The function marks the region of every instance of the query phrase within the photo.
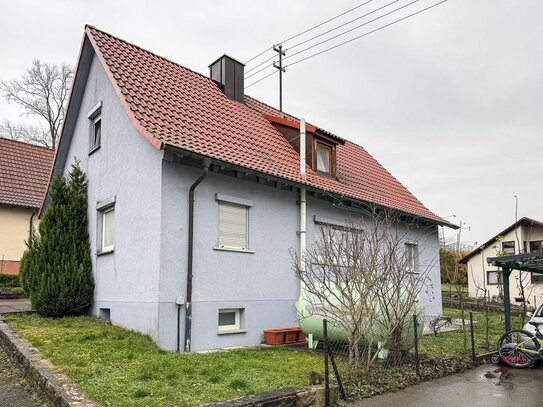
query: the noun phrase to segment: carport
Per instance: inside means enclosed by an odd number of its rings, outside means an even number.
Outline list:
[[[505,330],[509,331],[511,327],[510,287],[509,278],[513,270],[517,270],[539,274],[543,274],[543,252],[532,252],[513,255],[487,258],[487,263],[492,266],[499,267],[502,269],[503,290],[503,295],[505,319]]]

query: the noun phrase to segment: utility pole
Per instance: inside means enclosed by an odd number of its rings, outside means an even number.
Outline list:
[[[282,113],[282,73],[286,71],[286,68],[283,67],[283,56],[287,56],[285,52],[282,48],[282,44],[280,44],[276,46],[274,44],[273,49],[273,50],[279,54],[279,64],[276,64],[275,60],[272,65],[276,68],[279,69],[279,109]]]

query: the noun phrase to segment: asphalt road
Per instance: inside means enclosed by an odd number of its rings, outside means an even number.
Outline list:
[[[461,374],[454,375],[413,386],[400,391],[370,398],[352,404],[352,407],[377,407],[394,406],[409,407],[428,406],[451,407],[463,406],[478,407],[497,407],[506,406],[539,407],[543,405],[543,364],[536,368],[526,369],[500,369],[494,365],[486,365]]]

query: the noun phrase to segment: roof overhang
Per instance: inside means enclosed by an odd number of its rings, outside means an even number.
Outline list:
[[[419,216],[406,212],[390,208],[370,202],[363,201],[355,198],[321,189],[289,179],[282,178],[217,159],[199,154],[170,145],[165,145],[165,160],[176,161],[172,158],[177,155],[180,163],[195,167],[200,167],[203,160],[210,160],[211,164],[211,171],[229,175],[242,179],[249,179],[250,176],[259,183],[279,188],[283,186],[292,190],[295,188],[305,188],[311,196],[336,202],[346,209],[356,210],[356,206],[351,203],[384,210],[392,210],[410,220],[432,225],[444,226],[457,229],[458,226],[445,222],[441,222]]]

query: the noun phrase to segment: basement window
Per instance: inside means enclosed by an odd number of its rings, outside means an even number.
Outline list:
[[[242,327],[242,321],[243,309],[239,308],[231,308],[227,309],[219,309],[218,316],[218,334],[241,333],[246,331]]]

